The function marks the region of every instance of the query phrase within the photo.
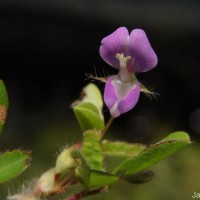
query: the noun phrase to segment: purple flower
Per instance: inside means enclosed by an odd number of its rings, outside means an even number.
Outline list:
[[[157,57],[149,42],[147,37],[144,31],[140,29],[133,29],[129,36],[128,30],[124,27],[121,27],[111,34],[106,37],[102,40],[100,50],[100,54],[104,61],[113,67],[119,70],[118,74],[109,77],[106,83],[104,94],[104,100],[106,105],[109,109],[112,116],[115,117],[132,109],[136,104],[139,98],[140,92],[140,84],[135,75],[136,72],[145,72],[150,70],[154,68],[157,64]]]

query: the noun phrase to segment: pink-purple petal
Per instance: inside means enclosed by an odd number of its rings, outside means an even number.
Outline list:
[[[104,101],[106,105],[109,109],[110,110],[116,102],[118,98],[117,92],[115,87],[114,86],[112,82],[112,77],[110,77],[106,82],[104,93]]]
[[[133,65],[135,73],[136,72],[145,72],[150,70],[156,66],[158,61],[157,58],[157,56],[152,48],[146,35],[144,31],[140,29],[135,29],[131,32],[130,37],[130,39],[129,52],[132,57],[134,57],[134,65]]]
[[[126,55],[128,53],[129,39],[129,33],[126,27],[121,27],[119,28],[111,34],[106,37],[101,41],[101,45],[99,50],[100,54],[100,55],[104,61],[113,67],[119,69],[119,62],[116,57],[116,55],[117,53]]]
[[[134,108],[138,101],[140,94],[140,85],[138,82],[137,84],[132,86],[132,87],[127,94],[120,102],[118,106],[118,109],[120,113],[124,113],[129,111],[133,108]]]
[[[117,75],[113,75],[115,76],[112,76],[107,80],[104,92],[104,101],[110,112],[110,113],[113,117],[117,117],[123,113],[127,112],[133,108],[136,104],[138,101],[140,94],[140,85],[138,81],[136,80],[131,83],[125,83],[121,82],[121,81]]]

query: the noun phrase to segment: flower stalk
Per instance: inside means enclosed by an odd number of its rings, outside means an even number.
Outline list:
[[[106,124],[106,125],[102,132],[101,133],[101,137],[103,138],[106,132],[107,132],[111,125],[114,120],[114,117],[111,116]]]

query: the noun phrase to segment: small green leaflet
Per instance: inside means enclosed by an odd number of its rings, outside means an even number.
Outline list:
[[[86,102],[87,103],[82,103],[74,107],[73,108],[74,112],[82,130],[85,131],[91,129],[103,130],[104,128],[104,121],[99,114],[99,112],[97,108],[92,103]]]
[[[137,143],[130,143],[119,141],[111,142],[113,141],[104,140],[102,143],[102,145],[103,153],[108,156],[120,157],[124,157],[126,158],[131,157],[138,154],[139,152],[143,151],[146,147],[145,145]]]
[[[100,145],[101,140],[101,136],[99,132],[94,130],[89,130],[91,131],[86,131],[83,135],[83,142],[81,150],[81,152],[85,158],[87,163],[92,170],[103,170],[103,157],[101,143]]]
[[[154,165],[165,158],[171,155],[185,146],[191,143],[190,139],[188,134],[184,132],[176,132],[171,134],[164,139],[157,143],[153,145],[151,145],[146,149],[137,155],[133,157],[128,159],[118,166],[113,172],[113,174],[118,174],[129,175],[138,173]]]
[[[2,183],[14,178],[19,175],[29,166],[30,155],[31,154],[27,152],[23,152],[19,150],[12,150],[14,151],[6,152],[0,155],[0,183]]]

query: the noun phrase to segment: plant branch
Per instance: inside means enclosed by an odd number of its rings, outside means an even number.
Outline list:
[[[78,200],[84,197],[92,195],[97,194],[104,191],[106,189],[103,187],[95,190],[87,191],[82,191],[79,193],[75,194],[75,195],[70,197],[64,200]]]

